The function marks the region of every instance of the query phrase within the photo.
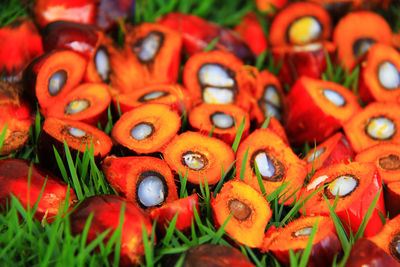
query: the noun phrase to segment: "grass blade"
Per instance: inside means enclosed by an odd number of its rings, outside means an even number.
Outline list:
[[[311,254],[312,249],[313,245],[313,241],[315,237],[318,227],[318,220],[316,220],[315,224],[314,224],[310,235],[306,246],[302,254],[299,265],[301,267],[306,267],[309,259],[309,257]]]
[[[55,157],[57,163],[63,179],[64,179],[65,182],[69,184],[69,181],[65,166],[64,165],[64,164],[61,157],[58,152],[54,145],[53,148],[53,149]]]
[[[82,200],[84,198],[84,194],[83,194],[81,185],[77,175],[77,172],[73,162],[71,154],[68,146],[65,140],[64,141],[64,146],[65,154],[69,168],[69,169],[74,187],[78,200]]]
[[[219,40],[219,37],[214,38],[206,47],[205,47],[203,51],[206,52],[208,52],[214,49],[214,48],[217,44]]]
[[[374,198],[365,215],[360,225],[358,230],[355,235],[355,240],[353,241],[356,241],[364,235],[365,229],[370,218],[375,208],[379,198],[381,195],[382,190],[381,188]]]
[[[1,133],[0,138],[0,151],[1,151],[4,144],[5,138],[7,131],[7,124],[6,122]]]
[[[187,187],[186,189],[187,184],[187,180],[188,174],[189,169],[186,169],[186,172],[184,176],[183,177],[180,171],[181,170],[178,170],[180,182],[180,191],[179,198],[183,198],[188,196]]]
[[[146,228],[143,224],[142,229],[142,236],[145,254],[146,266],[150,267],[154,266],[154,262],[153,261],[154,258],[153,253],[154,255],[153,250],[152,244],[153,243],[149,242],[147,233]]]
[[[260,128],[262,129],[266,129],[268,126],[270,122],[271,116],[269,113],[267,117],[261,126]]]
[[[222,237],[225,232],[225,229],[228,223],[232,216],[232,214],[230,214],[215,234],[211,242],[211,244],[218,244],[218,243]]]
[[[262,196],[266,196],[266,191],[263,183],[263,179],[262,178],[257,164],[255,160],[254,162],[254,168],[256,175],[257,179],[261,192],[264,195]]]
[[[169,224],[163,239],[162,242],[165,245],[169,245],[175,229],[176,224],[178,217],[179,211],[177,211],[174,216],[170,223]]]
[[[233,151],[236,153],[238,148],[243,134],[245,121],[245,116],[242,120],[240,125],[236,133],[236,135],[233,143],[232,146]]]
[[[247,149],[242,160],[241,167],[240,176],[239,176],[241,180],[244,180],[244,178],[246,167],[248,155],[249,148],[247,148]]]
[[[343,249],[344,251],[348,251],[351,249],[351,245],[347,236],[346,232],[342,223],[340,219],[336,213],[334,209],[330,204],[329,201],[325,195],[323,195],[324,198],[329,208],[330,212],[330,216],[332,219],[334,223],[337,233]]]
[[[224,181],[226,177],[230,171],[233,167],[236,162],[236,159],[228,168],[224,173],[223,168],[222,166],[221,169],[221,178],[215,188],[213,192],[213,197],[215,198],[216,196],[220,191],[224,183]]]

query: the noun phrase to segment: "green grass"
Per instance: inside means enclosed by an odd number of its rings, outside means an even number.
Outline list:
[[[4,27],[9,25],[13,22],[18,18],[20,17],[27,16],[28,14],[28,7],[20,2],[22,1],[20,0],[4,0],[1,5],[0,14],[0,27]]]
[[[136,7],[135,22],[139,23],[143,21],[147,21],[154,22],[158,17],[174,11],[193,14],[200,16],[215,23],[225,26],[233,26],[238,24],[243,16],[249,11],[255,10],[255,6],[252,1],[240,0],[233,0],[229,1],[229,5],[222,1],[214,0],[207,0],[203,1],[195,0],[182,1],[174,0],[156,0],[152,1],[146,0],[138,0]]]

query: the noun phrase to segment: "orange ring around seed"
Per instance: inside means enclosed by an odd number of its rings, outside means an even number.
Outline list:
[[[224,183],[220,193],[212,200],[211,204],[213,211],[213,215],[215,219],[215,223],[219,226],[223,225],[230,215],[232,214],[224,230],[237,241],[250,247],[260,247],[263,241],[265,229],[272,215],[272,212],[267,201],[263,196],[263,195],[247,184],[239,179],[235,179]],[[229,206],[231,201],[235,201],[248,209],[248,213],[246,217],[240,218],[235,217],[235,213]],[[239,210],[239,216],[241,211]]]
[[[185,111],[190,110],[191,106],[191,100],[188,94],[186,89],[182,86],[178,84],[159,84],[155,85],[150,85],[140,88],[129,93],[119,94],[113,95],[113,103],[117,111],[118,107],[118,104],[122,114],[142,105],[151,103],[154,104],[164,104],[170,106],[173,110],[177,110],[181,115]],[[146,101],[143,97],[153,92],[160,92],[166,95],[161,96],[158,98]]]
[[[400,53],[394,48],[392,46],[380,43],[372,45],[368,52],[365,60],[361,64],[361,71],[359,81],[359,94],[364,103],[368,103],[374,101],[395,101],[399,102],[400,94],[400,86],[389,90],[382,86],[379,80],[378,72],[381,64],[386,61],[394,65],[398,72],[400,69]]]
[[[109,156],[104,159],[102,165],[103,170],[107,179],[116,191],[123,194],[124,197],[138,205],[137,189],[138,181],[142,180],[141,174],[148,172],[152,172],[162,176],[163,183],[165,182],[166,187],[165,199],[159,206],[173,201],[178,199],[177,191],[173,175],[168,165],[162,160],[158,158],[145,156],[120,157],[118,158],[114,156]],[[147,208],[153,209],[155,206]]]
[[[294,198],[299,196],[299,191],[302,186],[307,173],[306,163],[295,155],[289,145],[288,145],[274,132],[270,129],[258,129],[251,133],[239,146],[236,157],[236,178],[240,178],[244,157],[247,151],[247,160],[243,167],[245,167],[243,180],[258,191],[261,191],[255,171],[253,169],[251,162],[253,156],[257,151],[264,150],[272,156],[283,165],[284,170],[282,174],[282,179],[276,181],[262,180],[266,193],[270,194],[284,184],[288,183],[284,191],[287,199],[292,193],[296,194],[284,203],[288,205],[293,202]]]
[[[242,140],[248,135],[250,126],[250,122],[248,114],[244,110],[237,106],[232,104],[210,104],[204,103],[195,107],[190,111],[189,118],[189,122],[191,126],[198,132],[208,134],[212,131],[212,135],[222,140],[231,145],[234,141],[237,133],[242,122],[244,120],[244,126],[242,134]],[[211,118],[215,113],[225,114],[233,118],[233,123],[232,127],[226,128],[220,128],[213,124]]]
[[[359,152],[365,149],[374,145],[392,142],[399,143],[400,141],[400,105],[390,102],[375,102],[371,103],[356,114],[343,125],[343,130],[351,145],[355,152]],[[386,140],[376,140],[372,138],[365,133],[365,127],[369,119],[379,117],[381,116],[386,117],[393,121],[395,128],[395,132],[392,137]]]
[[[290,26],[295,20],[306,16],[310,16],[315,18],[320,24],[322,28],[322,32],[316,41],[326,40],[330,37],[332,29],[331,20],[329,13],[325,9],[319,5],[314,3],[302,2],[296,2],[298,3],[293,3],[286,7],[277,14],[271,24],[270,31],[269,39],[272,46],[281,46],[291,44],[287,39],[287,32]]]
[[[167,105],[159,104],[146,104],[123,114],[117,122],[116,122],[112,131],[112,136],[117,143],[138,154],[149,154],[159,152],[166,146],[179,131],[181,124],[180,117],[177,112],[171,110]],[[151,136],[142,140],[137,140],[131,136],[131,130],[140,123],[147,123],[152,125],[154,130]]]
[[[48,112],[44,115],[51,117],[55,117],[63,119],[80,121],[95,125],[104,114],[111,101],[111,94],[110,96],[108,85],[101,83],[83,83],[77,87],[63,98],[56,104],[48,108]],[[71,102],[79,100],[83,100],[89,102],[89,107],[85,109],[80,112],[73,114],[67,114],[68,106]]]
[[[67,50],[56,50],[49,53],[45,54],[31,62],[31,63],[27,68],[25,72],[25,77],[24,79],[28,86],[28,90],[32,90],[35,94],[40,106],[44,113],[46,113],[47,109],[52,106],[57,99],[62,99],[80,83],[86,70],[87,63],[85,58],[79,54],[75,52]],[[53,96],[49,94],[48,87],[49,81],[53,74],[63,69],[67,74],[65,85],[60,90],[57,95]]]
[[[231,53],[223,51],[215,51],[205,52],[201,52],[197,53],[190,57],[185,66],[183,76],[183,80],[184,84],[193,100],[193,104],[195,105],[203,101],[202,91],[202,87],[199,82],[198,76],[198,72],[204,64],[215,64],[219,65],[223,68],[226,68],[232,71],[234,75],[236,94],[234,97],[234,102],[239,101],[240,97],[242,96],[243,86],[239,81],[237,77],[237,72],[241,69],[243,65],[242,61]]]
[[[338,59],[346,69],[351,70],[354,68],[357,63],[358,58],[356,58],[353,52],[353,44],[359,39],[366,38],[370,38],[384,44],[390,45],[392,36],[392,32],[390,27],[386,20],[376,13],[369,11],[359,11],[355,12],[351,12],[341,19],[334,29],[333,40],[337,47]]]
[[[204,186],[206,178],[208,184],[212,185],[216,183],[220,180],[222,171],[226,172],[234,161],[234,153],[231,147],[224,142],[214,137],[209,137],[196,132],[187,131],[174,138],[166,147],[163,152],[164,159],[175,173],[183,175],[184,177],[187,171],[187,180],[193,184],[199,184],[200,180],[203,186]],[[195,170],[188,167],[183,163],[183,154],[188,152],[197,153],[203,155],[206,160],[205,167],[199,170]]]
[[[355,161],[360,162],[370,162],[374,163],[377,167],[382,179],[385,184],[390,183],[398,181],[400,182],[400,145],[395,143],[385,143],[383,144],[378,144],[367,148],[359,152],[355,157]]]

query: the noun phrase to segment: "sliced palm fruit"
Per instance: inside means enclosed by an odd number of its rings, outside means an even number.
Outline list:
[[[60,118],[63,119],[80,121],[94,125],[95,125],[103,119],[105,118],[107,109],[111,101],[111,94],[110,96],[108,85],[101,83],[85,83],[76,87],[73,91],[68,94],[56,104],[48,108],[48,112],[44,116]]]
[[[394,218],[400,214],[400,180],[399,180],[387,183],[385,188],[386,190],[384,193],[386,209],[387,209],[390,218]]]
[[[365,59],[361,64],[361,72],[359,78],[359,87],[358,92],[363,102],[367,104],[374,101],[400,101],[400,53],[395,49],[389,45],[377,43],[372,45],[367,54]]]
[[[268,116],[272,116],[281,121],[286,117],[286,110],[287,112],[285,95],[281,87],[281,84],[277,77],[268,71],[264,70],[258,74],[257,79],[256,90],[253,94],[255,101],[252,107],[251,112],[251,116],[257,121],[257,125],[261,125],[265,121]]]
[[[163,205],[178,199],[177,191],[173,175],[168,165],[163,160],[153,157],[141,156],[143,157],[122,157],[118,158],[114,156],[108,156],[103,161],[102,166],[105,176],[115,190],[122,196],[138,205],[144,209],[149,209],[162,206]]]
[[[150,239],[152,231],[152,222],[148,215],[141,209],[133,203],[115,195],[103,195],[101,196],[93,196],[85,199],[78,205],[70,215],[71,232],[75,235],[86,233],[87,237],[87,242],[92,243],[99,235],[107,230],[111,230],[110,234],[105,236],[104,240],[100,240],[105,247],[109,242],[114,231],[120,231],[120,241],[121,247],[119,251],[119,266],[137,266],[143,263],[145,253],[145,249],[143,243],[143,238]],[[89,217],[91,221],[90,227],[85,227]]]
[[[110,75],[111,83],[115,89],[121,93],[128,93],[150,84],[169,84],[177,82],[180,63],[180,58],[182,43],[182,38],[179,32],[157,23],[143,23],[134,27],[127,28],[124,52],[117,54],[111,58],[111,62],[113,73]]]
[[[355,157],[355,161],[360,162],[370,162],[374,163],[377,167],[383,182],[386,184],[393,182],[400,182],[400,145],[395,143],[385,143],[381,144],[378,144],[367,148],[359,152]]]
[[[373,242],[387,253],[400,264],[400,233],[399,229],[400,219],[400,214],[394,218],[389,220],[388,220],[380,232],[373,236],[368,239]]]
[[[66,143],[71,153],[72,158],[76,158],[78,152],[83,153],[88,149],[93,149],[93,154],[97,163],[108,154],[109,154],[113,145],[111,138],[102,131],[86,123],[49,117],[45,121],[39,137],[38,146],[38,154],[40,163],[53,172],[58,173],[59,169],[54,153],[54,149],[57,151],[64,163],[64,167],[68,165],[64,148],[64,142]]]
[[[347,163],[351,162],[354,158],[355,154],[345,136],[340,132],[338,132],[330,137],[320,144],[314,148],[313,148],[305,155],[304,159],[307,163],[308,171],[310,174],[312,170],[317,170],[324,167],[337,163]]]
[[[172,109],[177,111],[181,114],[191,109],[191,100],[189,95],[184,87],[178,84],[158,84],[156,85],[149,85],[126,94],[117,94],[113,96],[113,103],[116,109],[121,111],[121,113],[124,113],[142,105],[151,103],[154,104],[164,104],[170,106]]]
[[[65,50],[57,50],[52,52],[44,54],[30,63],[24,73],[24,83],[25,91],[31,99],[37,99],[38,102],[43,113],[46,113],[48,108],[54,105],[54,103],[60,101],[82,81],[86,69],[87,63],[85,58],[76,52]]]
[[[209,137],[196,132],[187,131],[174,138],[163,151],[164,158],[175,174],[187,175],[187,180],[191,183],[197,185],[201,182],[204,187],[206,178],[208,185],[216,184],[221,179],[221,173],[226,172],[230,168],[234,161],[234,153],[231,147],[224,142],[214,137]]]
[[[287,97],[288,109],[288,115],[286,121],[286,131],[290,142],[296,145],[301,145],[305,142],[313,143],[316,142],[318,143],[324,140],[342,127],[343,123],[356,114],[360,109],[357,98],[351,91],[340,85],[329,81],[309,78],[302,76],[295,84]]]
[[[234,141],[242,122],[244,122],[243,127],[242,138],[245,138],[249,134],[250,122],[248,114],[244,110],[233,104],[211,104],[203,103],[193,108],[189,114],[189,123],[194,130],[208,135],[212,131],[212,136],[217,137],[231,146]]]
[[[193,104],[195,105],[201,102],[216,104],[238,104],[247,111],[249,107],[250,103],[247,99],[248,97],[247,77],[238,74],[243,67],[243,63],[231,53],[220,51],[212,51],[210,52],[200,52],[190,57],[185,66],[183,77],[184,84],[193,100]]]
[[[177,134],[181,125],[181,120],[179,115],[176,111],[172,111],[167,105],[159,104],[147,104],[138,107],[130,111],[123,114],[113,127],[112,134],[113,139],[121,146],[136,154],[149,154],[161,152],[164,148]]]
[[[362,55],[368,51],[372,44],[378,42],[390,45],[392,36],[392,32],[390,27],[386,20],[376,13],[369,11],[356,11],[348,14],[339,21],[334,30],[333,36],[333,40],[337,47],[338,53],[338,60],[348,71],[352,70],[358,63]]]
[[[398,143],[400,140],[400,132],[397,130],[400,126],[400,105],[393,103],[376,102],[371,103],[356,114],[343,125],[344,132],[350,143],[354,151],[358,153],[363,150],[374,145],[392,142]]]
[[[272,215],[272,212],[267,201],[263,195],[247,184],[239,179],[237,179],[225,182],[219,194],[212,200],[211,204],[216,225],[221,226],[228,220],[224,230],[234,239],[240,243],[253,248],[260,248],[262,244],[265,230],[268,223]]]
[[[270,194],[279,188],[284,188],[285,200],[284,204],[290,205],[299,194],[299,191],[302,186],[307,174],[306,162],[298,158],[294,153],[288,144],[286,144],[274,131],[268,129],[258,129],[251,133],[239,146],[236,157],[236,170],[237,178],[242,178],[247,183],[257,190],[261,191],[257,176],[256,165],[258,169],[267,195]],[[246,163],[244,162],[246,153],[247,155]],[[241,177],[241,172],[245,174]]]
[[[269,37],[270,42],[273,47],[288,45],[303,45],[329,39],[331,34],[332,28],[330,15],[324,8],[317,4],[302,2],[297,2],[289,5],[280,11],[273,20],[271,25]]]
[[[85,75],[85,82],[104,82],[108,83],[110,78],[111,66],[110,57],[117,52],[112,39],[99,29],[94,26],[70,21],[55,21],[48,24],[44,30],[43,41],[45,51],[50,51],[58,49],[69,49],[81,54],[88,59],[88,63]]]
[[[4,208],[7,202],[10,203],[12,195],[16,197],[25,209],[29,209],[32,211],[34,206],[37,205],[35,209],[35,218],[41,221],[51,221],[53,217],[60,213],[65,205],[69,206],[76,200],[76,196],[73,190],[66,185],[61,179],[38,165],[29,162],[25,160],[13,158],[0,160],[0,205]]]
[[[382,228],[382,222],[380,218],[380,213],[385,214],[385,208],[383,196],[381,179],[378,171],[375,165],[371,163],[363,163],[354,162],[346,164],[342,163],[334,164],[319,170],[313,175],[304,192],[304,197],[307,197],[319,190],[316,194],[311,197],[305,204],[305,211],[307,215],[324,215],[329,216],[330,210],[323,195],[325,196],[332,207],[337,197],[337,202],[335,210],[340,219],[344,221],[344,225],[349,226],[352,232],[356,233],[360,226],[363,219],[377,194],[379,193],[378,200],[365,229],[365,236],[372,236]]]
[[[300,252],[302,253],[307,246],[314,225],[317,225],[316,234],[312,242],[312,247],[310,257],[308,261],[308,266],[316,266],[331,265],[335,256],[341,252],[341,244],[337,235],[335,227],[331,218],[323,216],[308,216],[304,217],[301,217],[292,221],[284,227],[276,229],[271,235],[266,237],[262,247],[262,251],[268,251],[272,252],[279,262],[285,266],[290,265],[290,259],[289,252],[290,248],[294,253]]]

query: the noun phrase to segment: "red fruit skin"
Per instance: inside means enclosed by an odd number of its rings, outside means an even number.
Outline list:
[[[86,24],[95,24],[95,21],[97,13],[97,6],[98,0],[36,0],[33,9],[36,23],[42,28],[46,26],[49,22],[60,20],[65,20],[78,22]]]
[[[326,114],[314,101],[307,91],[305,85],[298,81],[292,88],[286,99],[288,107],[288,114],[286,120],[285,127],[288,138],[291,143],[295,145],[301,145],[307,142],[313,144],[315,140],[318,143],[322,141],[341,128],[341,124],[339,120],[330,115]]]
[[[208,44],[216,38],[219,38],[217,43],[214,48],[214,50],[221,50],[231,52],[244,61],[250,61],[254,60],[254,56],[249,48],[237,33],[229,29],[221,27],[194,15],[180,13],[178,12],[172,12],[160,18],[158,22],[168,27],[181,32],[183,39],[183,48],[188,55],[193,55],[194,53],[204,51]]]
[[[335,146],[331,153],[325,161],[324,160],[323,166],[328,166],[337,163],[342,163],[340,162],[348,163],[352,161],[355,157],[355,153],[352,149],[346,137],[342,134],[340,135],[342,136],[339,140]]]
[[[383,224],[380,218],[380,214],[386,214],[386,209],[385,207],[382,189],[382,181],[377,168],[375,167],[373,171],[371,182],[365,187],[360,197],[356,199],[353,198],[351,203],[352,204],[336,210],[336,213],[342,221],[344,226],[349,233],[350,230],[354,234],[357,232],[368,210],[377,194],[379,193],[377,202],[365,229],[364,237],[369,237],[374,235],[382,229]],[[330,216],[330,209],[318,210],[310,204],[306,203],[306,210],[307,214]],[[328,175],[322,175],[325,173],[322,173],[324,169],[320,169],[313,177],[324,177],[328,178]],[[326,168],[335,168],[333,165]],[[354,162],[347,165],[360,163]],[[338,164],[339,168],[343,164]],[[372,165],[372,163],[363,163]],[[320,183],[324,181],[323,179]]]
[[[234,30],[237,32],[255,55],[259,55],[265,51],[268,47],[268,43],[267,39],[257,18],[256,13],[251,12],[244,16],[239,25],[236,26]]]
[[[377,169],[374,175],[373,180],[369,187],[364,193],[360,199],[355,200],[353,204],[345,211],[336,213],[345,223],[350,223],[353,233],[356,233],[372,202],[376,195],[381,191],[379,195],[377,203],[373,212],[365,228],[364,237],[369,237],[373,236],[380,231],[383,226],[379,213],[386,214],[386,212],[383,194],[381,177]]]
[[[196,209],[198,214],[200,214],[198,194],[194,194],[187,197],[180,199],[174,201],[166,204],[158,208],[151,210],[150,216],[153,220],[157,220],[157,230],[161,232],[161,233],[165,233],[165,230],[176,214],[178,211],[178,215],[176,223],[175,228],[181,231],[184,231],[190,229],[193,220],[194,223],[194,209]]]
[[[120,266],[134,266],[139,265],[144,254],[144,250],[142,232],[142,227],[144,227],[148,236],[150,236],[152,231],[152,224],[150,218],[138,207],[131,202],[127,202],[120,197],[113,195],[105,195],[101,196],[96,196],[85,199],[70,215],[71,223],[71,229],[73,234],[81,234],[89,216],[93,212],[93,217],[88,234],[87,241],[89,243],[96,238],[98,234],[102,233],[108,229],[112,230],[106,238],[105,244],[111,236],[114,230],[118,228],[120,224],[121,206],[125,205],[121,237]]]
[[[333,164],[340,163],[350,163],[355,157],[355,153],[352,149],[346,137],[340,132],[338,132],[328,138],[322,143],[318,146],[327,148],[323,153],[324,157],[318,157],[314,161],[308,162],[307,160],[310,154],[306,155],[305,159],[308,163],[307,164],[308,172],[311,173],[313,168],[316,170]],[[315,152],[313,147],[309,153],[313,154]],[[325,160],[322,159],[325,157]]]
[[[98,42],[100,33],[98,29],[93,26],[69,21],[56,21],[48,24],[44,31],[43,38],[43,42],[44,50],[47,52],[57,49],[65,49],[72,50],[81,54],[89,58],[93,57],[94,52]]]
[[[186,253],[186,256],[182,266],[200,267],[207,266],[220,267],[227,266],[244,267],[248,267],[255,266],[237,249],[232,247],[220,245],[206,244],[191,247]]]
[[[272,49],[272,53],[276,64],[280,64],[282,61],[282,66],[279,75],[279,80],[283,83],[294,84],[299,77],[304,76],[315,78],[319,79],[326,70],[327,66],[326,55],[326,51],[333,62],[334,56],[334,49],[326,49],[323,47],[317,50],[311,51],[295,51],[294,48],[283,48],[278,47]]]
[[[68,187],[62,180],[46,170],[35,164],[31,164],[27,161],[20,159],[5,159],[0,161],[0,204],[5,204],[8,199],[9,202],[11,194],[18,198],[20,202],[25,208],[29,207],[32,208],[39,198],[41,191],[44,185],[44,189],[36,210],[35,217],[39,220],[50,219],[58,214],[59,210],[63,209],[67,194]],[[69,189],[69,204],[76,200],[76,196],[72,189]],[[30,181],[27,180],[30,172]]]
[[[17,82],[21,81],[22,77],[22,73],[27,64],[34,58],[42,54],[43,53],[42,40],[41,36],[40,36],[36,27],[31,20],[25,20],[20,18],[7,27],[0,28],[0,76],[4,76],[6,80]]]
[[[314,267],[327,266],[328,263],[332,263],[335,255],[339,255],[342,251],[342,247],[340,241],[335,232],[332,232],[328,235],[318,243],[312,246],[311,253],[307,265],[309,267]],[[276,257],[283,266],[290,266],[290,259],[289,250],[284,251],[273,251],[274,256]],[[293,252],[296,253],[303,250],[297,250]]]
[[[289,145],[288,137],[287,136],[284,128],[280,122],[276,118],[272,117],[270,117],[270,120],[268,125],[267,128],[271,130],[275,133],[288,145]],[[243,137],[242,140],[244,140]]]
[[[345,267],[379,267],[383,266],[390,267],[400,266],[400,264],[394,260],[391,256],[373,242],[365,238],[358,239],[352,247],[350,255],[346,263]]]
[[[351,206],[349,206],[347,210],[338,211],[336,212],[339,217],[344,223],[344,227],[351,225],[351,231],[355,234],[359,228],[363,219],[365,216],[373,200],[381,189],[378,199],[377,203],[373,212],[365,228],[364,237],[369,237],[373,236],[380,231],[383,226],[379,213],[386,214],[386,212],[382,188],[382,183],[380,175],[377,169],[373,176],[373,180],[360,199],[355,199]]]

